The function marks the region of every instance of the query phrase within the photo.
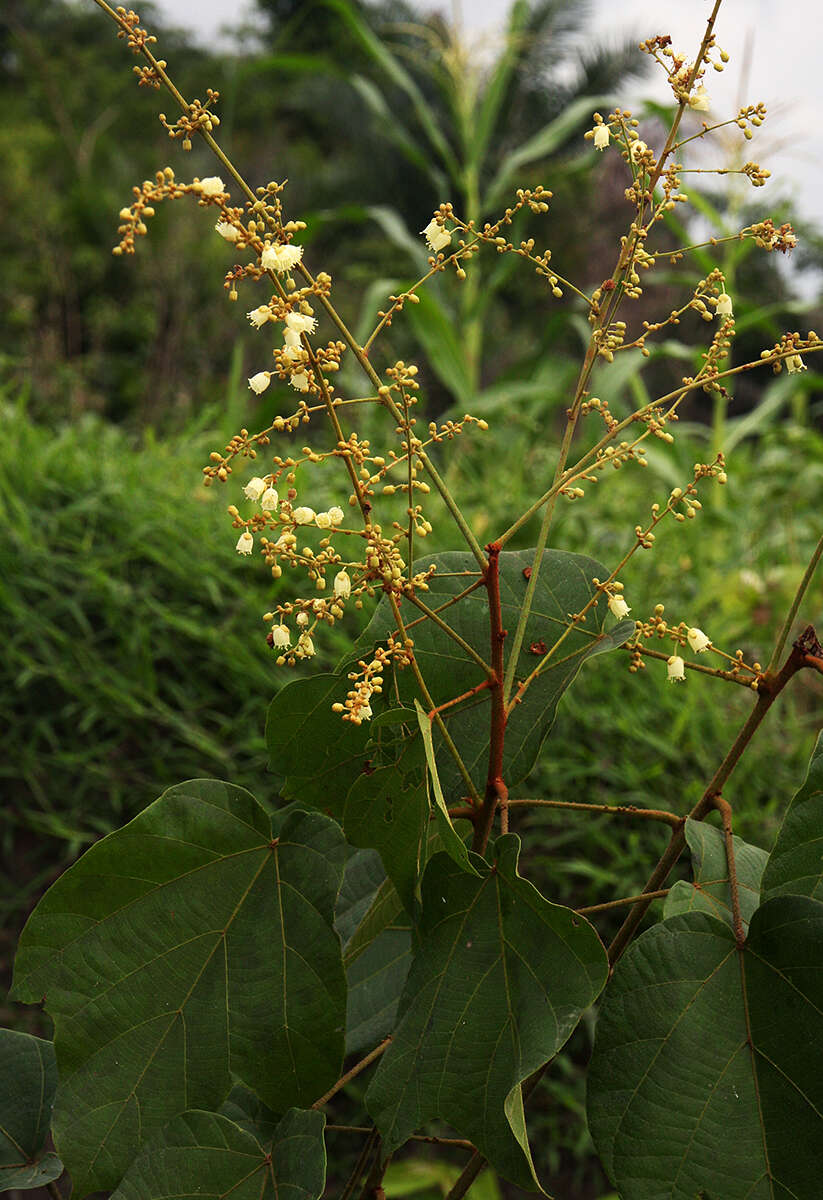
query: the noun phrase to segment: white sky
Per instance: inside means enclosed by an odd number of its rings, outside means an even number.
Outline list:
[[[773,179],[757,193],[766,215],[777,196],[793,194],[799,212],[823,229],[823,70],[820,63],[823,40],[823,4],[816,0],[724,0],[715,30],[719,44],[732,55],[723,74],[709,73],[705,82],[712,99],[714,116],[731,117],[742,103],[764,101],[770,116],[750,143],[738,138],[744,157],[753,159],[772,171]],[[698,47],[712,3],[706,0],[622,0],[618,10],[613,0],[592,0],[591,36],[607,41],[633,31],[643,37],[665,33],[672,36],[675,48],[692,58]],[[478,38],[480,53],[504,21],[510,0],[416,0],[420,10],[460,11],[467,38]],[[155,0],[159,8],[175,25],[192,26],[211,39],[225,22],[226,0]],[[643,96],[664,100],[671,98],[662,73],[658,71],[632,93],[617,100],[625,106],[636,105]],[[237,24],[249,18],[253,5],[247,0],[239,0],[234,9]]]

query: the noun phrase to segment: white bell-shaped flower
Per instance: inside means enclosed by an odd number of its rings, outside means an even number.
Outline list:
[[[270,376],[269,372],[261,371],[248,379],[248,384],[252,391],[259,395],[263,393],[270,385]]]
[[[236,544],[236,549],[239,554],[246,555],[250,555],[253,550],[254,541],[253,536],[247,529],[240,536]]]
[[[301,261],[303,253],[303,246],[284,243],[266,243],[261,255],[261,264],[264,269],[274,271],[278,273],[285,273],[290,271]]]
[[[243,487],[243,492],[247,499],[255,503],[259,500],[265,491],[267,486],[265,480],[260,477],[254,477]]]
[[[687,635],[687,639],[689,646],[694,653],[701,653],[712,647],[712,643],[704,632],[698,628],[694,627],[688,629]]]
[[[333,588],[335,597],[345,600],[348,599],[351,593],[351,579],[346,570],[344,568],[335,576]]]
[[[683,658],[678,655],[673,655],[667,659],[667,678],[669,682],[683,681],[685,678],[685,663]]]
[[[433,217],[432,219],[422,232],[430,248],[436,253],[450,244],[452,234],[447,230]]]
[[[609,597],[608,607],[613,616],[620,620],[629,614],[631,610],[622,595],[615,594]]]

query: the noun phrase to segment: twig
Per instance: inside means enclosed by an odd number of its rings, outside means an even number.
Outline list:
[[[823,550],[823,536],[821,536],[813,553],[800,582],[788,613],[780,632],[773,652],[766,671],[772,671],[781,657],[786,642],[797,614],[799,607],[812,579]]]
[[[470,1150],[475,1150],[474,1144],[466,1139],[441,1137],[433,1135],[411,1135],[408,1140],[455,1147]],[[326,1130],[361,1134],[371,1133],[371,1127],[335,1124],[326,1124]]]
[[[559,808],[623,817],[646,819],[664,822],[675,828],[680,828],[684,822],[685,818],[664,810],[649,809],[630,805],[609,805],[557,800],[535,799],[511,799],[507,802],[510,807],[521,806]]]
[[[384,1052],[392,1041],[392,1037],[388,1036],[375,1048],[347,1072],[339,1078],[329,1091],[322,1096],[311,1105],[311,1109],[318,1109],[322,1107],[343,1087],[352,1079],[364,1070]]]
[[[494,677],[489,684],[491,699],[488,770],[482,811],[474,827],[472,849],[479,854],[485,853],[498,804],[505,808],[509,793],[503,778],[503,765],[504,743],[507,718],[504,695],[504,642],[507,635],[502,626],[502,615],[499,580],[499,558],[501,547],[496,543],[490,543],[486,548],[489,558],[485,581],[488,594],[490,621],[490,656]]]
[[[360,1154],[341,1194],[340,1200],[350,1200],[379,1138],[377,1129],[373,1127],[361,1150]]]
[[[731,904],[733,928],[738,949],[742,948],[745,942],[745,936],[742,923],[739,899],[739,890],[733,841],[732,816],[731,805],[721,796],[717,794],[714,798],[714,807],[720,812],[724,836]]]
[[[764,675],[760,682],[757,703],[740,730],[731,748],[718,768],[703,795],[688,815],[692,820],[702,820],[714,806],[716,797],[721,794],[724,786],[773,702],[796,672],[804,666],[805,645],[800,638],[795,644],[789,657],[777,676]],[[615,964],[629,943],[646,912],[651,901],[650,894],[659,890],[665,883],[671,870],[685,847],[685,837],[682,828],[673,832],[668,846],[648,880],[644,890],[647,900],[634,905],[608,949],[610,964]]]
[[[636,895],[617,899],[597,905],[588,906],[576,909],[575,912],[581,915],[585,915],[608,910],[664,897],[669,893],[670,889],[666,888],[653,892],[646,892]]]

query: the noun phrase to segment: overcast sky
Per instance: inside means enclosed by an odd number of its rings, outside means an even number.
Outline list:
[[[779,195],[793,195],[800,213],[823,228],[823,69],[820,62],[823,43],[823,3],[815,0],[724,0],[716,28],[718,43],[733,56],[723,74],[709,73],[706,81],[715,115],[732,116],[742,103],[762,100],[768,106],[769,118],[744,153],[772,171],[773,180],[758,192],[765,212]],[[671,34],[675,48],[694,57],[713,3],[709,0],[623,0],[618,9],[613,0],[592,0],[591,38],[608,41],[632,31],[643,37],[664,33]],[[478,53],[488,52],[509,8],[509,0],[417,0],[421,11],[460,9],[467,38],[478,38]],[[174,24],[195,28],[211,38],[225,21],[226,0],[156,0],[158,6]],[[625,106],[637,103],[642,96],[671,99],[662,71],[619,101]],[[234,10],[238,23],[248,16],[254,7],[246,0],[240,0]]]

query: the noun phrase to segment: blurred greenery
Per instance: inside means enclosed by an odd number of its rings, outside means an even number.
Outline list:
[[[130,260],[111,258],[119,212],[136,184],[170,162],[182,179],[217,169],[201,145],[185,156],[155,120],[171,101],[136,87],[129,57],[91,2],[8,0],[0,16],[4,204],[0,210],[0,285],[7,302],[0,337],[0,621],[6,633],[0,668],[0,837],[8,868],[0,889],[5,967],[24,916],[44,887],[94,838],[120,824],[178,779],[222,775],[276,802],[265,766],[263,723],[267,702],[280,683],[259,616],[272,604],[273,584],[252,561],[237,558],[226,510],[237,489],[202,489],[199,468],[242,425],[259,429],[292,402],[276,387],[255,401],[243,381],[261,366],[261,341],[242,317],[258,301],[248,292],[230,306],[221,287],[231,254],[200,210],[167,204]],[[149,5],[140,8],[185,95],[220,89],[220,141],[253,184],[288,177],[288,215],[306,220],[307,261],[332,273],[338,305],[360,337],[367,337],[388,297],[428,269],[420,230],[444,199],[475,220],[499,215],[517,187],[544,184],[555,194],[548,217],[519,219],[509,236],[551,246],[558,272],[591,289],[607,276],[626,217],[623,167],[616,153],[598,157],[580,135],[645,61],[625,43],[609,50],[592,40],[589,6],[569,0],[518,0],[494,55],[469,53],[444,18],[392,0],[258,0],[260,32],[208,50],[158,23]],[[718,645],[764,662],[820,529],[823,456],[821,381],[812,361],[802,377],[748,372],[721,402],[699,393],[682,407],[674,446],[653,445],[646,471],[630,466],[559,509],[552,544],[614,563],[632,542],[634,526],[720,448],[728,455],[729,484],[705,488],[697,520],[661,530],[654,552],[637,554],[621,578],[635,618],[663,602],[668,620],[701,625]],[[477,258],[466,284],[441,274],[374,345],[374,361],[419,361],[426,419],[459,418],[467,409],[491,425],[434,451],[481,540],[507,527],[552,477],[562,421],[588,329],[579,303],[549,298],[544,284],[512,255]],[[753,701],[747,690],[690,674],[685,685],[669,686],[660,662],[633,676],[621,652],[593,660],[568,694],[526,795],[687,809],[720,760]],[[801,228],[803,252],[789,271],[747,242],[728,242],[658,266],[652,287],[630,311],[633,327],[682,303],[696,278],[719,264],[735,297],[736,363],[754,359],[786,329],[820,327],[821,310],[804,275],[823,265],[823,236]],[[512,828],[527,835],[522,869],[553,899],[579,907],[638,891],[666,838],[660,828],[543,809],[513,814]],[[823,680],[794,685],[759,734],[728,787],[738,834],[768,849],[788,798],[800,783],[820,717]],[[598,1200],[609,1190],[591,1150],[581,1113],[594,1018],[582,1025],[531,1101],[530,1119],[541,1177],[562,1196]],[[597,369],[591,388],[620,418],[697,367],[706,329],[692,313],[647,359],[632,351]],[[393,1193],[435,1198],[449,1189],[457,1156],[414,1145],[391,1166]],[[765,214],[735,190],[697,197],[699,219],[720,235]],[[335,662],[356,630],[346,621],[318,644],[327,666]],[[431,496],[432,551],[454,547],[447,518]],[[337,1120],[361,1119],[359,1079],[341,1097]],[[642,135],[655,138],[666,111],[649,104]],[[819,583],[806,598],[805,617],[823,624]],[[689,242],[689,230],[671,218],[666,249]],[[362,436],[382,437],[381,413],[366,413]],[[471,1194],[495,1200],[498,1184],[483,1176]],[[510,548],[532,545],[537,525],[529,523]],[[346,365],[340,387],[359,388],[359,372]],[[319,486],[338,502],[329,470]],[[580,444],[599,436],[592,416]],[[607,937],[619,918],[597,922]]]

